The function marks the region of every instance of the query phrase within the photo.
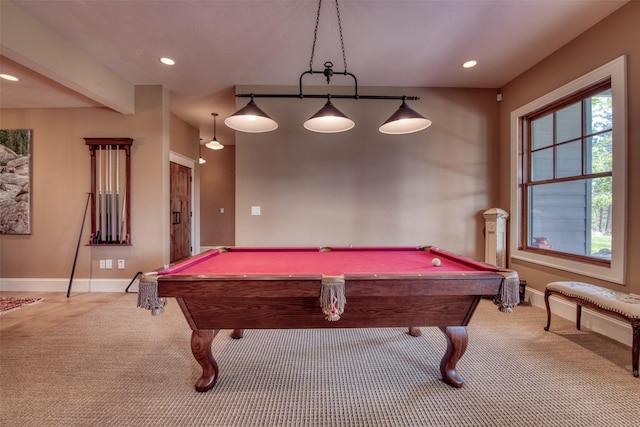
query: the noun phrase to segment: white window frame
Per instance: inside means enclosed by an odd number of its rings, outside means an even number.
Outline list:
[[[575,80],[511,112],[511,166],[510,177],[511,207],[510,236],[510,254],[512,258],[621,284],[625,282],[626,255],[627,175],[627,107],[626,56],[623,55]],[[591,85],[607,77],[611,78],[613,118],[612,201],[612,251],[610,267],[526,251],[524,242],[520,242],[522,222],[522,192],[521,185],[523,174],[521,169],[524,154],[522,136],[523,117],[541,108]]]

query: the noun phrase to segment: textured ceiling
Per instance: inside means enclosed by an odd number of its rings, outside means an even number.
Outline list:
[[[314,0],[248,1],[29,1],[12,2],[129,82],[136,85],[163,85],[170,90],[172,112],[200,130],[203,138],[210,138],[212,131],[211,112],[219,112],[222,119],[234,111],[234,86],[238,84],[261,85],[297,85],[301,73],[309,69],[318,2]],[[348,71],[357,75],[359,86],[499,88],[622,6],[627,1],[546,1],[393,1],[342,0],[339,4]],[[0,82],[0,106],[7,108],[95,106],[98,102],[73,92],[62,83],[50,80],[28,69],[13,54],[12,59],[2,57],[0,72],[20,75],[20,84]],[[313,68],[318,71],[326,60],[332,61],[337,72],[344,69],[334,0],[322,2]],[[157,61],[162,55],[176,59],[176,66],[167,67]],[[468,71],[460,65],[468,59],[478,60],[478,66]],[[219,140],[232,132],[220,125]]]

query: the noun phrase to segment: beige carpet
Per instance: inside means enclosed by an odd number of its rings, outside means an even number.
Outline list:
[[[499,313],[489,300],[483,300],[469,328],[470,344],[458,367],[467,381],[462,389],[450,388],[439,379],[439,362],[445,347],[444,337],[437,328],[423,328],[423,337],[413,338],[402,329],[247,331],[242,340],[231,340],[225,330],[213,341],[213,351],[220,368],[220,377],[214,389],[206,393],[196,393],[192,385],[201,372],[190,351],[190,330],[173,299],[164,315],[155,317],[137,307],[134,294],[13,345],[0,349],[0,425],[49,426],[405,426],[637,426],[640,419],[640,379],[631,376],[630,348],[587,331],[576,331],[570,322],[556,318],[549,333],[542,330],[547,316],[540,308],[521,306],[511,315]]]

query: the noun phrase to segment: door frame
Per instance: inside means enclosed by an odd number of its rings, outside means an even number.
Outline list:
[[[169,161],[180,165],[189,168],[190,172],[191,200],[190,199],[191,211],[191,228],[190,232],[191,236],[190,247],[190,255],[194,256],[196,248],[195,234],[196,226],[196,218],[195,211],[196,213],[195,194],[195,179],[194,175],[195,165],[195,161],[181,154],[171,151],[169,153],[170,156]]]

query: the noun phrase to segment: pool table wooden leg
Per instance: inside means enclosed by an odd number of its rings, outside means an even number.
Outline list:
[[[462,356],[466,350],[468,342],[468,334],[465,326],[450,326],[446,327],[440,327],[447,339],[447,349],[441,361],[440,369],[444,382],[454,387],[459,388],[464,384],[464,379],[460,373],[456,370],[456,366],[457,362]]]
[[[195,386],[196,391],[203,392],[210,390],[215,385],[218,375],[218,366],[211,352],[211,344],[218,330],[193,330],[191,340],[191,346],[192,352],[197,361],[201,366],[203,370],[202,376],[196,381]]]
[[[416,337],[422,336],[421,335],[421,331],[420,327],[409,327],[409,332],[408,330],[409,335]]]

